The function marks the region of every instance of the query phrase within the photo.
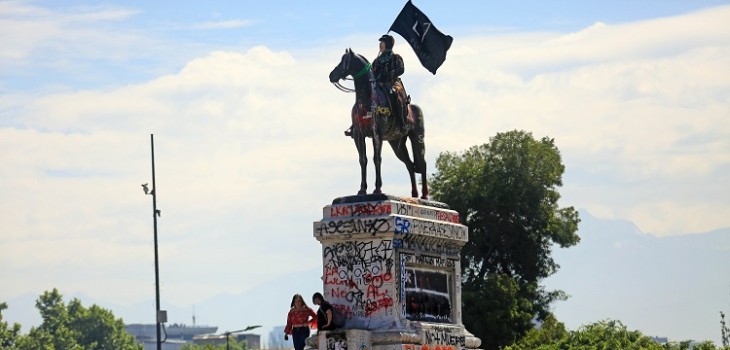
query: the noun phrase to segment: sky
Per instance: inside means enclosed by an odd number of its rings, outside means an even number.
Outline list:
[[[154,137],[162,295],[170,303],[191,304],[218,294],[240,293],[284,274],[321,267],[320,244],[312,237],[312,222],[321,219],[323,207],[337,197],[354,194],[359,187],[357,154],[352,140],[344,137],[354,96],[334,89],[326,78],[347,47],[372,59],[377,55],[377,38],[386,32],[404,2],[379,0],[367,2],[210,1],[206,2],[78,1],[0,1],[0,301],[29,293],[37,295],[55,287],[63,294],[83,293],[97,299],[129,304],[149,299],[154,292],[152,221],[152,197],[144,194],[140,184],[151,183],[151,133]],[[443,152],[459,152],[486,142],[497,133],[517,129],[556,139],[565,167],[560,205],[585,210],[598,218],[629,220],[645,233],[661,237],[706,232],[730,226],[730,60],[730,1],[512,1],[414,1],[441,31],[455,38],[445,63],[434,76],[421,66],[412,51],[397,34],[395,50],[405,58],[404,85],[425,114],[428,173],[433,174],[436,156]],[[407,173],[387,148],[383,160],[384,192],[395,195],[409,195]]]

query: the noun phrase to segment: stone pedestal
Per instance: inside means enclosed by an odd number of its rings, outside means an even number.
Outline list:
[[[459,223],[459,214],[443,203],[384,195],[362,195],[337,198],[323,209],[323,218],[313,224],[314,237],[322,243],[323,273],[323,295],[332,305],[346,316],[347,322],[341,330],[321,332],[309,344],[321,350],[463,350],[479,348],[481,341],[466,330],[462,322],[461,304],[460,249],[468,240],[468,228]]]

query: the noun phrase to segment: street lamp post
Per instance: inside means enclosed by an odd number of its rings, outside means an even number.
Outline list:
[[[257,328],[261,327],[261,325],[255,325],[253,326],[249,326],[244,329],[235,331],[229,331],[224,333],[224,334],[226,338],[226,350],[230,350],[229,345],[229,339],[230,335],[247,331]]]
[[[154,253],[155,275],[156,305],[156,349],[161,350],[161,323],[166,322],[166,313],[160,310],[160,299],[159,276],[158,240],[157,235],[157,219],[161,212],[157,209],[156,202],[155,161],[154,158],[154,135],[151,133],[151,148],[152,170],[152,188],[150,191],[146,184],[142,185],[145,194],[153,195],[153,214],[154,236]]]

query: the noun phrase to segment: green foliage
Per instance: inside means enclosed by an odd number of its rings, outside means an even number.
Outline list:
[[[498,346],[508,345],[514,342],[517,332],[525,332],[532,327],[531,321],[533,317],[530,307],[531,303],[520,295],[520,288],[517,282],[509,276],[501,274],[489,274],[484,281],[469,281],[464,283],[462,289],[462,303],[467,306],[462,312],[464,324],[473,332],[485,329],[490,331],[477,334],[481,339],[483,344]]]
[[[70,322],[70,327],[75,331],[77,342],[85,349],[111,350],[116,349],[137,349],[139,344],[134,340],[133,336],[127,333],[123,321],[114,317],[113,313],[109,310],[93,305],[88,309],[83,307],[78,299],[73,299],[68,306]]]
[[[7,322],[3,321],[2,311],[7,309],[7,304],[3,302],[4,303],[0,303],[0,350],[7,350],[16,349],[16,344],[20,336],[20,331],[21,327],[20,324],[14,323],[11,327]]]
[[[463,318],[467,328],[481,338],[486,349],[493,349],[516,342],[532,327],[532,318],[546,318],[551,302],[567,298],[562,291],[546,291],[538,282],[556,272],[559,267],[551,257],[552,246],[569,247],[580,242],[576,232],[579,221],[578,214],[572,207],[558,208],[559,193],[556,188],[562,185],[563,166],[559,152],[552,139],[535,140],[531,134],[523,131],[511,131],[497,134],[488,144],[473,147],[461,154],[447,152],[440,155],[436,162],[437,172],[431,180],[434,198],[448,204],[451,208],[460,212],[463,223],[469,227],[470,240],[462,250],[462,282]]]
[[[730,350],[730,347],[726,346],[724,346],[720,347],[720,346],[716,347],[713,342],[710,341],[706,341],[692,347],[692,350]],[[667,347],[664,349],[668,349],[675,350],[673,349],[681,350],[683,350],[682,349],[678,347],[672,348]]]
[[[637,331],[631,331],[619,321],[609,320],[601,321],[581,327],[578,331],[567,332],[565,327],[552,316],[547,316],[540,329],[531,330],[518,342],[505,348],[504,350],[572,350],[595,349],[656,350],[690,350],[690,342],[686,341],[677,343],[661,344],[656,343],[650,338]],[[707,341],[691,348],[695,350],[722,350],[726,348],[717,348],[712,342]]]
[[[725,347],[730,347],[730,329],[727,325],[725,321],[725,314],[721,311],[720,310],[721,321],[720,319],[721,329],[721,337],[722,345]]]
[[[643,349],[649,350],[662,348],[662,346],[656,343],[650,338],[642,334],[638,331],[629,331],[626,326],[619,321],[607,320],[584,326],[577,332],[573,332],[567,341],[570,346],[581,348],[592,347],[596,348],[636,350]]]
[[[83,350],[83,347],[76,342],[74,332],[69,326],[69,317],[67,309],[60,293],[55,288],[50,292],[46,291],[36,302],[36,307],[39,311],[42,318],[42,324],[38,327],[32,327],[28,335],[19,344],[19,349],[24,350],[38,349],[51,350],[58,350],[62,349],[73,350]]]
[[[62,296],[56,288],[49,292],[47,290],[36,302],[36,306],[42,318],[41,326],[31,328],[27,336],[17,336],[15,345],[0,348],[4,350],[140,350],[144,347],[135,340],[133,336],[127,333],[121,319],[116,319],[110,311],[94,305],[87,309],[82,305],[78,299],[73,299],[67,306],[64,302]],[[0,333],[4,327],[0,323]]]
[[[512,350],[526,350],[530,349],[553,350],[564,349],[560,347],[570,337],[570,333],[566,329],[563,323],[557,321],[557,319],[550,313],[544,320],[540,328],[538,329],[532,329],[517,343],[506,348]]]

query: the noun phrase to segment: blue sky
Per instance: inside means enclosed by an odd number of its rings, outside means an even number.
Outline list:
[[[321,218],[321,207],[336,197],[355,192],[359,184],[356,152],[351,141],[342,136],[353,97],[331,87],[326,77],[347,47],[372,59],[377,51],[377,38],[386,31],[403,2],[191,2],[171,3],[140,1],[0,1],[0,196],[0,300],[57,287],[65,294],[79,292],[121,305],[147,299],[152,289],[150,200],[139,187],[150,180],[149,135],[155,133],[163,283],[163,293],[168,302],[185,305],[222,293],[238,293],[289,272],[310,270],[321,264],[319,245],[312,236],[311,222]],[[405,86],[427,116],[427,159],[432,166],[439,152],[460,151],[485,142],[496,133],[520,128],[555,139],[566,166],[561,205],[584,209],[599,218],[629,220],[649,235],[664,236],[705,232],[730,226],[730,186],[727,181],[730,159],[730,4],[726,1],[562,1],[464,2],[415,1],[441,31],[455,37],[446,61],[434,77],[419,65],[411,50],[396,35],[396,48],[406,63]],[[384,155],[385,192],[397,195],[409,194],[406,175],[396,158],[388,152]]]
[[[227,1],[193,2],[173,6],[163,2],[129,1],[122,2],[38,1],[5,1],[3,20],[8,26],[23,24],[54,24],[60,35],[89,30],[98,30],[110,40],[141,40],[140,44],[151,45],[142,51],[109,53],[103,50],[78,50],[74,52],[73,38],[38,38],[20,46],[26,46],[35,59],[32,69],[10,70],[2,74],[5,88],[36,90],[40,86],[57,83],[83,87],[139,81],[164,72],[173,72],[189,59],[210,50],[230,49],[234,50],[262,44],[274,50],[314,50],[318,47],[349,36],[379,34],[385,32],[402,5],[399,1],[381,1],[358,5],[333,3],[329,1],[310,1],[306,2],[272,1],[263,3]],[[524,31],[576,31],[598,22],[613,24],[674,15],[727,3],[727,1],[710,1],[600,1],[588,3],[577,1],[522,1],[509,3],[490,1],[464,1],[454,4],[434,1],[416,3],[453,36]],[[4,35],[16,37],[17,31],[9,31]],[[379,9],[373,13],[367,12],[368,8]],[[89,14],[107,14],[96,18]],[[49,57],[37,57],[49,53],[54,54]],[[63,60],[64,68],[57,67]]]

